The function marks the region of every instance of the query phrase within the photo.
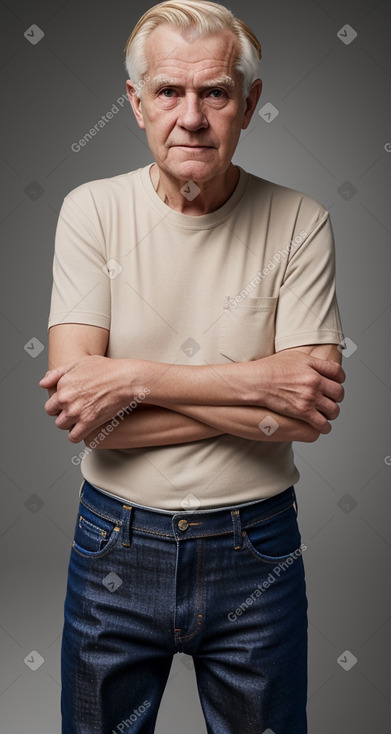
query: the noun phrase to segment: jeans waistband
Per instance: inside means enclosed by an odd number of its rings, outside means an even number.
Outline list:
[[[134,529],[177,540],[216,535],[234,532],[238,537],[238,543],[241,529],[266,519],[283,511],[294,504],[297,515],[297,506],[295,490],[293,485],[278,494],[251,504],[238,504],[210,510],[177,510],[161,512],[156,509],[145,509],[109,496],[84,480],[80,493],[80,502],[97,514],[121,526],[125,524]]]

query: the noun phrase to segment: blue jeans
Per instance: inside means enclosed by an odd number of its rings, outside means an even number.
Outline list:
[[[175,653],[184,652],[193,657],[197,686],[208,734],[307,734],[307,602],[301,540],[297,522],[297,505],[294,486],[266,500],[206,510],[164,511],[127,504],[98,490],[86,481],[82,487],[74,538],[70,556],[62,647],[62,734],[153,734],[159,707]]]

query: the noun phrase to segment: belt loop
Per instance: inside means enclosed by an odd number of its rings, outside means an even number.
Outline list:
[[[122,546],[126,547],[130,547],[131,543],[130,528],[130,522],[132,514],[132,507],[125,504],[123,506],[124,513],[123,511],[122,535]]]
[[[298,505],[297,498],[294,486],[292,484],[292,491],[294,506],[295,506],[296,518],[298,515]]]
[[[242,539],[241,526],[240,509],[231,510],[231,516],[233,524],[234,548],[237,549],[241,549],[243,543]]]

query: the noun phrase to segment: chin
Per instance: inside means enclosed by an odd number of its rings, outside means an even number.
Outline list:
[[[196,160],[193,158],[183,161],[171,161],[165,164],[165,168],[172,175],[179,179],[189,180],[202,182],[206,181],[215,176],[220,174],[219,168],[216,161],[208,161]]]

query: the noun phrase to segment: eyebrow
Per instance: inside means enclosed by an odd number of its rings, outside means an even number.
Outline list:
[[[203,89],[221,86],[225,86],[234,89],[236,85],[235,81],[227,75],[224,76],[213,78],[206,80],[197,86],[197,88]],[[179,80],[167,77],[163,75],[159,75],[151,80],[151,87],[155,92],[159,87],[166,86],[173,87],[178,86],[182,86]]]

